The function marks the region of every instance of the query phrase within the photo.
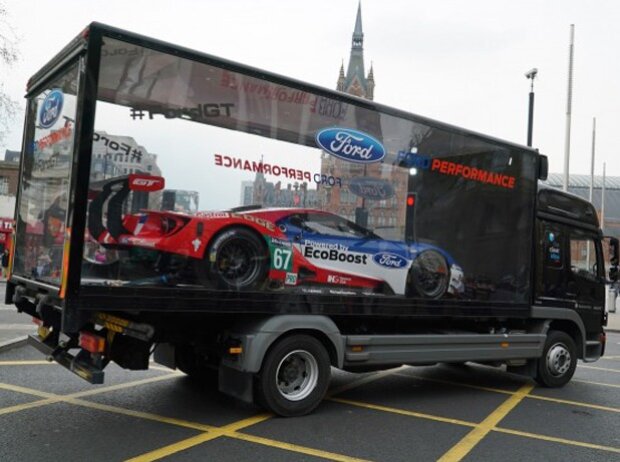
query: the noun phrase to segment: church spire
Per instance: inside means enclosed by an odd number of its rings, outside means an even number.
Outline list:
[[[339,75],[337,83],[337,90],[340,91],[345,91],[344,86],[345,82],[344,65],[344,59],[341,64],[341,66]]]
[[[352,49],[358,49],[363,50],[363,33],[362,29],[361,6],[361,0],[358,5],[358,8],[355,26],[353,35],[352,44]]]
[[[344,67],[341,65],[341,72],[338,82],[337,89],[353,95],[369,99],[373,99],[374,93],[374,81],[368,82],[365,73],[363,50],[363,36],[361,8],[361,1],[359,1],[352,41],[352,46],[346,74],[344,74]],[[369,77],[373,79],[372,68]]]
[[[367,89],[366,98],[370,100],[374,100],[374,90],[375,84],[374,75],[373,64],[371,60],[371,65],[367,78]]]

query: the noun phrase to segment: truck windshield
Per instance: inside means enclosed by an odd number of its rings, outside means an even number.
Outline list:
[[[57,285],[59,284],[62,267],[74,138],[78,79],[78,65],[74,64],[62,75],[48,83],[43,90],[28,100],[27,130],[22,161],[22,173],[16,230],[15,256],[13,269],[14,273]]]

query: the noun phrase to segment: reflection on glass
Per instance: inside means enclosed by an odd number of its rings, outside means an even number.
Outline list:
[[[249,75],[104,37],[89,190],[88,223],[82,278],[86,284],[205,287],[214,290],[355,290],[362,293],[432,298],[462,298],[524,301],[527,296],[531,207],[534,194],[535,160],[505,146],[379,111],[367,106]]]
[[[28,130],[24,148],[23,167],[20,190],[21,197],[16,228],[16,237],[14,273],[23,275],[54,284],[59,284],[63,258],[64,244],[66,236],[65,225],[67,218],[69,183],[72,161],[75,124],[77,81],[77,64],[65,74],[52,82],[36,96],[29,99],[28,118],[27,122]]]

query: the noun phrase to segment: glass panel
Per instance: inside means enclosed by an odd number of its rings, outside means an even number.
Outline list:
[[[23,172],[20,185],[20,200],[16,230],[16,239],[14,269],[15,274],[22,275],[57,285],[60,283],[67,216],[70,177],[73,151],[78,83],[78,65],[74,64],[65,74],[51,82],[41,93],[29,99],[28,106],[27,134],[23,162]]]
[[[574,274],[591,279],[595,278],[597,275],[597,258],[595,245],[593,240],[589,238],[573,235],[570,240],[571,260],[571,270]]]
[[[486,299],[526,301],[527,295],[536,163],[534,156],[476,137],[445,130],[375,110],[369,105],[352,103],[220,67],[189,60],[105,37],[102,55],[90,184],[88,226],[83,282],[88,284],[193,286],[219,290],[272,290],[303,291],[308,287],[327,293],[342,286],[368,294],[440,298]]]

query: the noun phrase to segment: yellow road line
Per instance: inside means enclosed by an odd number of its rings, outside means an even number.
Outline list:
[[[441,422],[471,427],[476,427],[476,423],[461,420],[457,419],[444,417],[396,408],[345,399],[335,398],[329,398],[329,400],[358,407],[385,412],[430,420]]]
[[[362,460],[344,455],[302,446],[238,432],[238,430],[249,427],[273,417],[271,414],[259,414],[249,418],[203,433],[141,455],[128,460],[128,462],[148,462],[160,459],[212,440],[221,437],[227,437],[298,453],[337,461],[348,462],[362,462]]]
[[[36,396],[44,398],[60,398],[62,396],[51,393],[37,390],[16,385],[4,383],[0,383],[0,389]]]
[[[0,389],[22,393],[45,398],[45,399],[4,408],[0,408],[0,415],[16,412],[32,408],[65,401],[69,401],[74,398],[78,398],[86,396],[91,396],[99,394],[137,386],[178,377],[176,374],[169,374],[131,382],[74,393],[66,395],[58,395],[15,385],[3,383],[0,383]]]
[[[516,392],[497,408],[485,419],[473,429],[460,441],[449,450],[438,460],[441,462],[447,462],[460,461],[490,432],[495,428],[497,424],[517,406],[534,388],[534,384],[525,384]]]
[[[433,379],[415,375],[398,373],[399,376],[408,377],[424,381],[434,382],[486,391],[505,394],[514,395],[516,392],[495,388],[478,386],[457,382],[438,379]],[[610,407],[588,403],[569,400],[565,400],[556,398],[548,397],[540,395],[528,394],[526,398],[542,400],[564,404],[577,406],[613,412],[620,412],[620,408]],[[604,384],[593,382],[580,381],[586,383],[616,387],[620,387],[619,385]]]
[[[58,399],[49,398],[49,399],[38,400],[33,402],[16,405],[3,408],[0,408],[0,415],[23,411],[29,409],[56,403],[60,402],[62,400]]]
[[[605,359],[616,360],[620,360],[620,356],[603,356],[599,359]]]
[[[567,445],[600,450],[618,453],[620,453],[620,448],[613,447],[578,441],[532,433],[498,427],[492,430],[501,433],[525,437],[539,440],[559,443]]]
[[[69,398],[75,398],[95,395],[112,391],[136,387],[141,385],[148,384],[171,379],[179,378],[179,374],[167,374],[134,381],[100,388],[92,389],[70,394],[65,396]]]
[[[580,383],[596,385],[609,387],[620,388],[620,385],[616,384],[603,383],[599,382],[588,381],[577,379],[573,379],[570,381]]]
[[[126,460],[126,462],[144,462],[157,460],[185,450],[221,436],[219,433],[213,432],[215,433],[203,433],[167,446],[158,449],[132,458]]]
[[[78,399],[65,399],[61,401],[92,409],[133,417],[182,427],[198,430],[203,432],[208,431],[214,431],[219,428],[210,425],[193,422],[175,418],[167,417],[152,413],[134,410]]]
[[[3,366],[12,366],[33,365],[49,365],[53,364],[57,365],[58,364],[53,362],[42,360],[23,360],[19,361],[0,361],[0,367]]]
[[[441,379],[429,378],[423,376],[408,374],[399,373],[398,375],[404,377],[413,378],[417,380],[424,381],[432,382],[455,386],[460,387],[472,388],[473,389],[511,395],[515,393],[514,391],[481,386],[458,382],[446,380]]]
[[[262,414],[249,419],[245,419],[227,426],[211,430],[204,434],[187,439],[130,459],[131,462],[140,462],[156,460],[187,449],[219,437],[224,436],[296,452],[308,455],[312,455],[334,460],[347,462],[361,460],[346,456],[301,446],[237,432],[237,430],[251,426],[272,416]],[[368,375],[331,390],[327,396],[333,396],[393,374],[402,369],[401,367]]]
[[[620,408],[610,407],[599,405],[568,400],[566,400],[555,398],[538,395],[533,395],[531,394],[526,397],[529,399],[533,399],[546,401],[575,406],[584,407],[600,410],[612,412],[620,412]]]
[[[589,366],[580,364],[579,366],[578,364],[578,369],[583,368],[597,370],[605,371],[610,372],[620,373],[620,369],[602,368],[603,367]]]
[[[345,462],[366,462],[365,460],[348,456],[311,448],[269,439],[243,433],[232,433],[224,435],[237,439],[263,445],[311,456],[319,457],[330,460]]]

